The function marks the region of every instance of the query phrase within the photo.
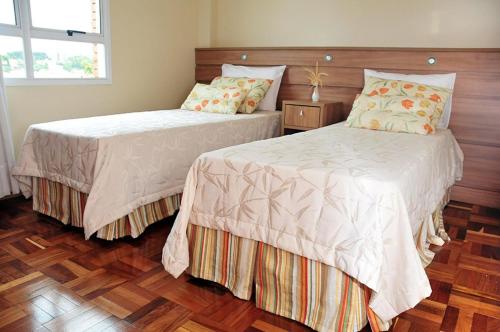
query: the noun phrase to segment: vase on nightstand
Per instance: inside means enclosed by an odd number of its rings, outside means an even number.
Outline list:
[[[319,91],[319,89],[317,85],[315,86],[314,87],[313,92],[311,98],[312,101],[314,102],[318,102],[320,98]]]

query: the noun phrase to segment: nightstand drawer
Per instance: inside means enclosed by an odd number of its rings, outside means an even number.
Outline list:
[[[290,105],[286,105],[285,113],[284,115],[285,119],[284,120],[285,126],[299,127],[314,128],[318,128],[320,125],[320,107],[310,106]]]

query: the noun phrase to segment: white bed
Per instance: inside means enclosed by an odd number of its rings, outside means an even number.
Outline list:
[[[250,114],[227,115],[179,110],[164,110],[113,115],[60,121],[34,125],[28,129],[17,163],[12,173],[19,180],[23,194],[28,197],[32,194],[33,176],[60,183],[80,192],[88,194],[85,210],[83,224],[87,238],[99,229],[139,207],[171,195],[181,193],[190,166],[201,153],[229,146],[277,136],[279,132],[280,113],[263,111]]]
[[[186,231],[188,223],[227,232],[237,236],[262,242],[287,251],[338,268],[374,290],[369,305],[382,320],[389,320],[415,305],[430,294],[431,288],[416,247],[419,236],[428,241],[436,240],[431,216],[449,189],[462,174],[463,154],[450,130],[439,130],[433,135],[420,135],[347,128],[342,123],[309,132],[231,147],[203,154],[194,163],[187,178],[181,209],[163,251],[163,263],[167,271],[178,277],[189,265],[189,252]]]

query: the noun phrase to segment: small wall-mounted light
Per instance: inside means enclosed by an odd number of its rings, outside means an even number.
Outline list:
[[[434,57],[432,56],[427,59],[427,63],[430,65],[435,65],[437,63],[437,59]]]
[[[324,60],[328,62],[329,62],[333,61],[334,57],[333,59],[333,55],[329,54],[327,54],[324,56]]]
[[[248,54],[244,53],[240,55],[240,59],[243,61],[246,61],[248,58]]]

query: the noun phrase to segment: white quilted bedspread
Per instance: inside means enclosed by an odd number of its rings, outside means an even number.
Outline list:
[[[23,193],[28,198],[31,194],[31,177],[42,177],[64,184],[89,195],[84,214],[84,230],[87,238],[107,224],[127,214],[136,208],[182,191],[189,168],[195,159],[202,153],[229,146],[277,136],[280,128],[280,112],[258,112],[251,114],[226,115],[178,110],[157,111],[130,113],[60,121],[34,125],[29,127],[16,165],[13,170],[13,174],[20,182]]]
[[[463,154],[450,130],[442,130],[428,136],[347,128],[339,124],[304,133],[231,147],[204,154],[197,159],[188,174],[181,209],[163,251],[163,263],[167,271],[178,277],[188,266],[189,258],[186,231],[188,223],[229,232],[238,236],[263,242],[299,255],[339,268],[374,290],[370,305],[382,320],[388,320],[414,306],[432,291],[416,249],[414,237],[438,205],[448,189],[462,174]]]

